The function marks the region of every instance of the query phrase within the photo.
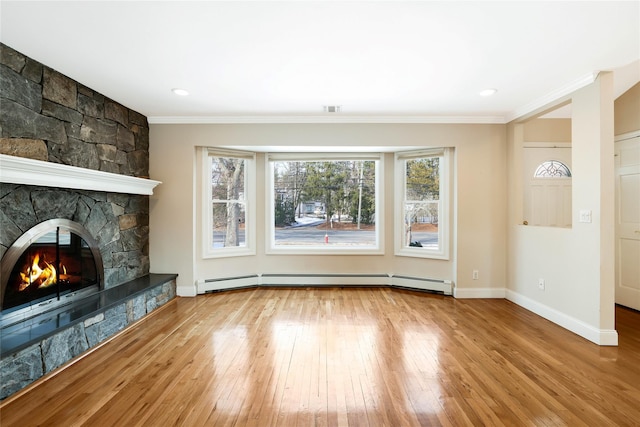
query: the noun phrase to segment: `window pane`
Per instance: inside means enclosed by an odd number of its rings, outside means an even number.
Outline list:
[[[439,200],[440,185],[439,180],[440,173],[439,169],[440,161],[440,157],[429,157],[409,160],[406,161],[406,200]]]
[[[245,160],[241,159],[224,157],[211,157],[211,178],[212,200],[243,200],[245,192],[244,190],[245,170]]]
[[[440,167],[441,157],[424,157],[405,161],[405,172],[406,176],[405,187],[403,242],[403,246],[440,250],[439,233],[438,229],[440,210]]]
[[[212,219],[213,247],[216,248],[240,246],[242,247],[246,246],[245,225],[245,207],[244,203],[232,202],[214,202],[212,205]]]
[[[274,242],[276,246],[319,246],[323,248],[348,247],[373,247],[377,246],[376,225],[376,161],[366,160],[332,160],[328,161],[272,161],[274,197]]]
[[[438,219],[440,203],[438,200],[431,202],[418,202],[405,204],[404,240],[404,246],[417,247],[422,247],[437,250],[439,247]]]

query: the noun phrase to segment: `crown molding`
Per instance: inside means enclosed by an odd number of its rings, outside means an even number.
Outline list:
[[[520,119],[532,114],[542,109],[567,100],[570,95],[577,90],[582,88],[594,82],[600,72],[594,72],[586,75],[537,99],[514,110],[507,114],[504,119],[504,123],[508,123],[514,120]]]
[[[148,117],[149,124],[319,124],[350,123],[407,124],[411,123],[424,124],[504,124],[506,119],[502,116],[450,116],[394,115],[350,115],[342,113],[331,113],[324,115],[237,115],[215,116],[154,116]]]
[[[130,194],[151,195],[155,187],[162,182],[152,180],[60,164],[0,154],[0,182],[51,187],[112,192]]]

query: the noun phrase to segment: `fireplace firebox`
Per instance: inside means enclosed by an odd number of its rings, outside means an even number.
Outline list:
[[[102,257],[97,244],[89,233],[81,224],[65,219],[51,219],[38,224],[19,237],[7,251],[1,260],[0,304],[2,317],[28,313],[35,314],[98,291],[102,289],[103,262]]]

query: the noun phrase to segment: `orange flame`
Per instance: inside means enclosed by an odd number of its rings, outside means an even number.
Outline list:
[[[40,254],[36,254],[31,265],[26,267],[26,272],[20,272],[20,274],[22,281],[19,285],[19,291],[22,291],[32,285],[38,288],[42,288],[47,287],[56,283],[56,270],[54,266],[44,260],[43,263],[45,264],[44,268],[40,268]]]

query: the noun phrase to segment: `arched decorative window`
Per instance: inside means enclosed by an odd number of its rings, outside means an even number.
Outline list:
[[[571,172],[567,165],[559,161],[555,160],[549,160],[540,164],[537,168],[534,174],[534,178],[571,178]]]

